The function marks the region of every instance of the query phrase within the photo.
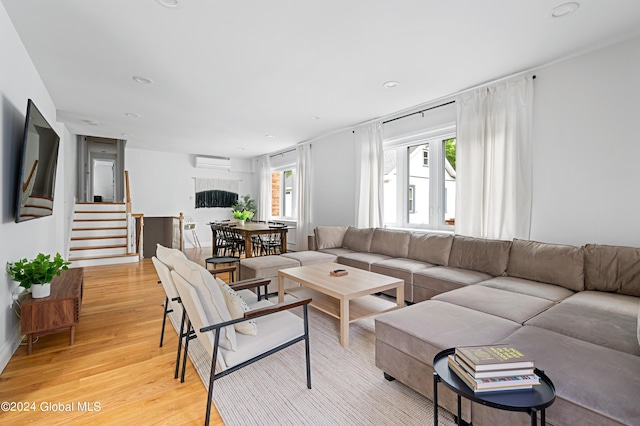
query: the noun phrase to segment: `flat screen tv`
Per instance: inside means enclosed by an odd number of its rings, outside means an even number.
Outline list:
[[[52,215],[53,211],[54,193],[58,154],[60,138],[38,109],[31,99],[29,99],[27,109],[19,170],[19,176],[16,200],[16,210],[15,221],[19,222]]]

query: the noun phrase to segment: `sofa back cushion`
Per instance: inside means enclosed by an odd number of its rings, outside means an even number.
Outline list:
[[[511,276],[546,283],[558,285],[574,291],[584,291],[584,253],[582,248],[567,245],[551,244],[532,241],[514,239],[511,248],[509,261],[506,273]]]
[[[374,228],[365,228],[361,229],[359,228],[349,227],[345,233],[342,246],[357,252],[369,252],[374,231]]]
[[[408,253],[408,249],[411,233],[407,231],[395,230],[390,230],[382,228],[376,228],[374,231],[371,243],[370,252],[389,256],[397,258],[406,258]]]
[[[585,285],[587,290],[595,290],[611,292],[633,296],[640,296],[640,248],[587,244],[584,249],[585,257]]]
[[[448,266],[458,268],[472,270],[485,273],[494,276],[500,276],[505,273],[509,259],[510,241],[506,241],[485,239],[455,235],[453,240],[450,254],[448,262]]]
[[[444,234],[412,233],[409,242],[408,258],[432,264],[447,266],[454,237],[452,235]]]
[[[316,249],[318,250],[332,248],[341,248],[343,245],[343,240],[348,227],[346,226],[317,226],[314,231],[316,243]]]

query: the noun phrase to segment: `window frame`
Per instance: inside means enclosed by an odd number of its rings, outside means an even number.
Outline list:
[[[446,179],[445,161],[446,157],[444,141],[456,137],[456,125],[450,125],[411,135],[385,140],[383,144],[383,150],[395,150],[396,160],[396,219],[395,223],[385,221],[385,226],[395,228],[434,230],[450,232],[454,231],[454,225],[447,225],[444,218],[446,205],[445,184]],[[429,224],[410,223],[410,212],[409,189],[410,173],[408,148],[415,145],[429,144]],[[414,204],[416,194],[414,189]]]
[[[293,221],[297,221],[297,169],[295,164],[286,164],[288,165],[283,165],[270,169],[271,175],[278,172],[280,176],[280,209],[281,215],[277,216],[271,214],[271,219]],[[286,211],[285,197],[286,187],[284,184],[285,180],[284,173],[291,170],[293,172],[292,189],[291,206],[292,216],[286,216],[282,214]],[[273,201],[273,193],[272,191],[272,203]]]

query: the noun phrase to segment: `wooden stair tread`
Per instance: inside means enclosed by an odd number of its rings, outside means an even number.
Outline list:
[[[72,231],[82,231],[93,230],[91,231],[100,230],[125,230],[128,228],[124,227],[93,227],[89,228],[72,228]]]
[[[121,235],[105,236],[101,236],[81,237],[73,237],[72,236],[71,241],[84,241],[91,240],[110,239],[125,238],[127,237],[126,233]]]
[[[91,250],[106,249],[121,248],[125,248],[128,246],[125,244],[121,245],[116,245],[100,246],[80,247],[72,247],[69,249],[70,251],[79,250]]]
[[[100,256],[80,257],[73,258],[73,257],[69,258],[69,261],[93,260],[102,259],[116,258],[131,257],[139,256],[139,254],[137,253],[127,253],[125,254],[104,255]]]
[[[117,221],[126,221],[126,219],[124,218],[121,218],[117,219],[74,219],[74,222],[98,222]]]

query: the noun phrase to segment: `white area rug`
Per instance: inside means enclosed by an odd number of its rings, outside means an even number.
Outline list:
[[[226,425],[426,425],[433,424],[433,402],[397,381],[390,382],[384,379],[382,371],[375,366],[374,351],[374,320],[370,318],[350,324],[350,348],[344,348],[339,345],[338,321],[314,309],[309,308],[312,390],[307,389],[304,350],[304,342],[299,343],[218,380],[214,384],[214,402]],[[189,345],[189,355],[206,387],[209,379],[210,359],[198,341],[194,338]],[[454,425],[453,417],[449,412],[439,409],[439,425]],[[203,390],[203,414],[205,410],[206,394]],[[173,318],[174,325],[179,323]]]

